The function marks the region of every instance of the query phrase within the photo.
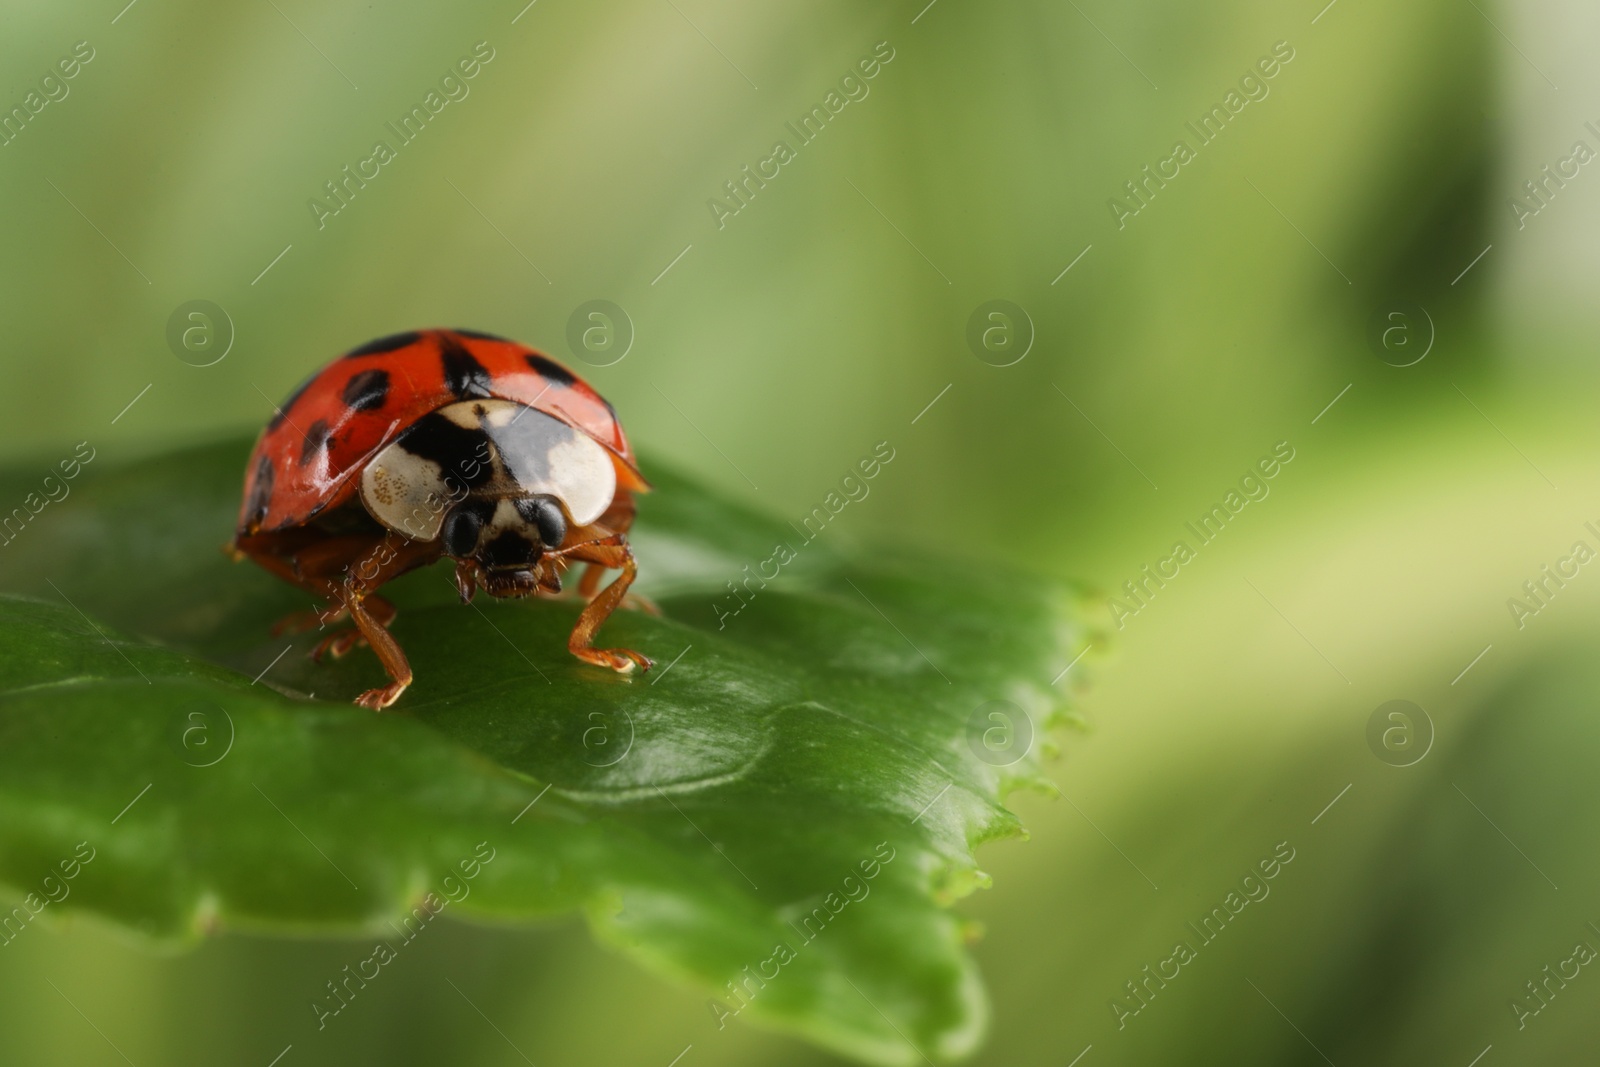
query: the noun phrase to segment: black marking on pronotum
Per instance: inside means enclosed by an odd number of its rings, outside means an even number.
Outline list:
[[[474,397],[491,397],[492,378],[487,369],[464,348],[451,338],[441,338],[441,362],[447,386],[456,397],[463,399]]]
[[[503,531],[479,552],[478,558],[482,564],[490,568],[528,567],[539,554],[539,547],[522,534],[512,531]]]
[[[303,467],[309,464],[313,458],[320,454],[327,448],[330,435],[330,430],[326,420],[318,419],[307,428],[303,441],[298,464]]]
[[[415,344],[422,336],[417,332],[411,331],[391,335],[373,340],[348,351],[342,358],[349,358],[387,353]]]
[[[355,411],[373,410],[382,407],[386,400],[390,384],[390,377],[387,371],[375,368],[359,372],[350,379],[341,395],[345,404]]]
[[[472,339],[508,343],[514,343],[503,337],[484,332],[459,328],[450,332],[452,332],[463,337]]]
[[[494,475],[494,464],[484,462],[486,434],[480,429],[463,427],[438,412],[433,412],[420,419],[398,439],[405,451],[435,464],[452,483],[458,479],[470,488],[476,488],[490,481]]]
[[[263,453],[258,460],[246,510],[246,527],[257,527],[264,521],[267,515],[275,481],[275,470],[271,458]]]
[[[286,421],[288,413],[312,384],[321,375],[319,371],[309,376],[298,385],[289,396],[278,408],[268,424],[268,430],[275,430]]]
[[[576,380],[575,376],[565,368],[549,358],[537,353],[531,353],[526,356],[527,361],[532,369],[555,384],[571,387]]]

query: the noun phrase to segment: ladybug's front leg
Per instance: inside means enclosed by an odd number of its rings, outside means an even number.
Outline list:
[[[569,638],[569,652],[586,662],[609,668],[620,673],[630,673],[637,667],[647,671],[654,665],[648,657],[629,649],[596,649],[591,646],[596,632],[623,600],[637,573],[635,560],[625,541],[619,535],[615,538],[578,545],[563,552],[565,558],[587,562],[608,569],[618,569],[622,572],[609,586],[595,595],[582,612]]]
[[[341,629],[323,638],[312,650],[311,657],[317,663],[330,656],[337,661],[352,650],[366,643],[366,638],[359,629]],[[388,627],[398,614],[397,608],[382,596],[370,595],[364,599],[365,608],[379,626]],[[318,615],[323,624],[338,622],[347,617],[348,612],[342,603],[337,603]]]
[[[353,621],[393,680],[389,685],[366,691],[356,698],[355,703],[376,710],[381,710],[393,704],[412,682],[413,674],[406,656],[392,635],[364,603],[359,593],[350,591],[345,602]],[[394,617],[390,608],[390,618]]]

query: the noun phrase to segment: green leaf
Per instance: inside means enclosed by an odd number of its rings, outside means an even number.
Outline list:
[[[948,902],[985,881],[972,856],[977,843],[1021,832],[1002,794],[1037,775],[1035,758],[1062,712],[1052,680],[1093,637],[1073,617],[1070,591],[969,561],[910,561],[896,549],[849,564],[828,548],[829,529],[808,543],[796,528],[756,516],[656,467],[635,535],[644,591],[664,613],[618,612],[601,636],[651,654],[658,669],[630,679],[579,664],[564,649],[576,601],[457,602],[447,566],[413,573],[386,589],[402,609],[393,630],[414,663],[417,681],[393,711],[378,715],[345,702],[383,675],[369,651],[318,665],[306,655],[320,634],[272,638],[273,620],[312,606],[303,593],[221,552],[234,516],[247,446],[240,442],[174,454],[115,471],[93,465],[0,547],[0,880],[26,895],[83,841],[94,851],[51,914],[82,908],[163,941],[225,928],[375,937],[399,954],[441,899],[445,915],[507,921],[581,910],[597,936],[659,971],[708,990],[709,1017],[765,1021],[872,1064],[960,1057],[979,1042],[987,1014],[981,985]],[[756,573],[781,541],[797,554],[774,581],[750,580],[737,601],[726,584]],[[40,479],[26,470],[0,477],[0,499],[24,500]],[[1025,709],[1015,737],[983,705],[1000,698]]]

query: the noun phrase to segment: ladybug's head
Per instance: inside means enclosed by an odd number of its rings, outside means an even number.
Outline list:
[[[566,537],[569,523],[559,502],[548,494],[496,499],[469,496],[449,511],[440,530],[445,553],[465,566],[479,586],[496,597],[518,597],[531,595],[538,591],[559,592],[561,588],[557,567],[545,554],[560,548]]]
[[[360,495],[364,507],[381,525],[414,541],[439,541],[444,554],[458,560],[458,580],[465,594],[474,584],[496,596],[515,597],[560,590],[557,560],[550,555],[564,546],[570,533],[595,522],[610,508],[618,485],[611,455],[594,439],[545,412],[501,399],[478,399],[453,403],[423,416],[372,457],[361,474]]]

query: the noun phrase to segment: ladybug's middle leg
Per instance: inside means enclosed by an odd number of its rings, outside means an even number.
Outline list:
[[[317,610],[313,609],[293,612],[274,623],[270,631],[274,637],[288,634],[298,634],[323,627],[328,624],[340,621],[346,617],[346,613],[342,605],[338,605],[336,614],[330,617],[327,609]]]
[[[605,567],[597,563],[590,562],[585,564],[585,569],[578,584],[578,593],[585,601],[592,601],[599,591],[601,580],[605,572]]]
[[[579,595],[586,601],[593,601],[599,592],[600,582],[607,568],[602,564],[591,562],[586,565],[577,587]],[[617,606],[626,610],[639,610],[658,617],[662,615],[660,608],[650,599],[638,593],[626,593]]]

